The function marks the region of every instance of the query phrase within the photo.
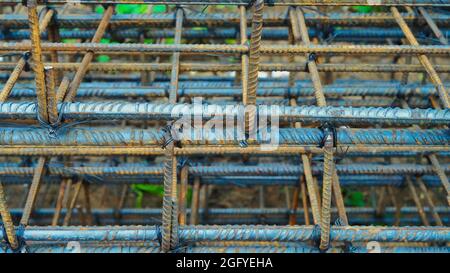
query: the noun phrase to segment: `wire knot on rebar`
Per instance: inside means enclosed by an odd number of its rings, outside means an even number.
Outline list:
[[[25,226],[21,224],[20,224],[16,230],[16,236],[18,244],[17,247],[13,247],[9,241],[8,238],[5,226],[2,221],[1,223],[0,221],[0,227],[4,241],[0,241],[0,249],[1,249],[6,252],[21,253],[28,253],[29,249],[24,238],[23,238],[25,230]]]
[[[63,126],[62,120],[64,115],[63,111],[64,107],[64,103],[62,103],[58,112],[58,117],[56,121],[56,122],[51,123],[47,121],[42,119],[40,115],[38,110],[39,108],[37,104],[36,105],[36,116],[39,123],[42,127],[47,129],[48,131],[48,136],[53,139],[59,138],[58,137],[58,131],[64,127],[69,127],[80,123],[78,122],[70,123]]]

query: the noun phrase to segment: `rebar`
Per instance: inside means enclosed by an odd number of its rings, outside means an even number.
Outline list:
[[[449,54],[450,17],[446,9],[450,4],[443,0],[389,0],[373,4],[363,0],[328,1],[310,0],[255,1],[247,0],[80,0],[77,7],[66,6],[64,0],[7,0],[0,3],[0,124],[0,210],[4,231],[0,232],[1,252],[74,252],[65,244],[78,240],[86,253],[172,253],[266,253],[371,252],[364,244],[372,240],[381,243],[383,252],[449,252],[450,232],[450,188],[448,180],[450,165]],[[142,14],[123,14],[116,4],[150,4]],[[356,5],[378,6],[373,11],[363,14],[354,9]],[[164,13],[149,12],[153,4],[167,5]],[[26,3],[24,11],[9,13],[10,8]],[[93,10],[97,4],[105,5],[101,15]],[[200,12],[198,5],[212,6]]]

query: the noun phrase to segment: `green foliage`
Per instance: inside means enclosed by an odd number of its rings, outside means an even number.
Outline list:
[[[166,38],[164,42],[166,44],[174,44],[174,38]]]
[[[345,205],[350,206],[359,207],[363,207],[365,206],[365,202],[363,193],[359,191],[351,191],[347,193],[345,199]]]
[[[164,193],[164,187],[159,185],[141,184],[133,184],[131,187],[132,191],[136,194],[136,202],[135,206],[138,208],[142,208],[142,205],[144,194],[149,194],[154,196],[163,197]],[[187,197],[189,203],[192,197],[192,190],[188,188]]]
[[[236,44],[236,39],[225,39],[225,43],[228,44]]]
[[[353,10],[356,12],[361,13],[367,13],[378,12],[382,12],[384,11],[383,7],[375,6],[353,6],[352,9]]]
[[[62,42],[65,43],[76,43],[79,41],[76,39],[62,39]]]
[[[166,11],[166,5],[153,5],[152,9],[152,13],[165,13]]]
[[[118,14],[144,14],[148,12],[148,5],[142,4],[118,4],[116,8],[117,15]]]
[[[156,185],[142,184],[134,184],[130,187],[136,195],[136,205],[134,205],[138,208],[142,208],[142,204],[143,198],[145,193],[158,196],[163,197],[164,193],[164,189],[163,186]]]

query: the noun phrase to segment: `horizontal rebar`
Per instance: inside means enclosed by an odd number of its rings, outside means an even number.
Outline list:
[[[202,177],[202,184],[209,185],[225,186],[248,187],[259,185],[266,186],[298,186],[299,176],[275,176],[269,177],[247,176],[235,176],[209,177]],[[384,186],[402,187],[406,185],[406,176],[397,175],[393,176],[368,175],[368,176],[355,175],[351,176],[344,176],[340,177],[340,185],[345,186],[361,187]],[[87,175],[83,176],[79,175],[88,182],[93,185],[139,184],[153,184],[160,185],[162,181],[160,177],[150,176],[129,176],[111,177],[91,176]],[[3,184],[30,184],[31,180],[21,176],[8,175],[2,177]],[[442,185],[438,177],[432,176],[423,176],[422,178],[427,187],[441,187]],[[57,184],[61,183],[61,177],[55,176],[49,176],[45,178],[47,183]],[[317,184],[323,183],[320,176]],[[194,183],[193,178],[189,178],[189,183]],[[69,177],[77,176],[75,173]]]
[[[286,175],[290,176],[303,174],[304,170],[302,165],[285,164],[267,164],[249,165],[227,164],[203,165],[196,163],[192,163],[188,170],[190,175],[199,176],[223,176],[227,175],[242,176],[282,176]],[[148,165],[148,163],[141,163],[112,166],[95,166],[94,162],[86,166],[88,163],[72,162],[73,167],[65,166],[60,166],[50,163],[47,168],[47,174],[67,176],[78,175],[113,176],[159,176],[163,174],[163,166],[159,165]],[[403,164],[379,164],[367,163],[365,164],[337,164],[336,169],[339,174],[346,174],[357,175],[361,174],[392,175],[408,174],[409,175],[426,175],[435,174],[431,165]],[[9,166],[0,166],[0,176],[10,175],[29,176],[33,175],[35,167],[19,167],[18,164],[9,164]],[[322,165],[314,165],[311,172],[315,175],[322,173],[323,169]],[[450,164],[443,164],[442,168],[444,172],[450,173]]]
[[[315,226],[228,226],[205,226],[197,225],[195,226],[179,226],[179,233],[180,242],[215,241],[283,241],[288,242],[293,241],[297,242],[313,240],[317,238]],[[23,232],[23,239],[27,241],[60,242],[77,241],[82,242],[93,241],[102,242],[125,241],[158,241],[158,228],[154,226],[129,226],[123,227],[117,226],[91,227],[85,226],[81,229],[77,227],[45,227],[27,226]],[[332,226],[330,232],[330,241],[337,241],[358,242],[365,241],[394,242],[448,242],[450,238],[450,227],[392,227],[370,226]],[[2,234],[0,239],[4,239]]]
[[[250,245],[246,246],[220,246],[216,247],[198,246],[185,246],[178,249],[174,252],[181,253],[321,253],[318,249],[308,246],[255,246]],[[28,246],[31,253],[160,253],[160,249],[159,246],[145,246],[121,245],[97,246],[93,245],[87,246],[81,245],[79,250],[70,246],[52,245],[45,244]],[[382,247],[379,253],[450,253],[450,247]],[[369,249],[361,247],[352,247],[352,253],[370,253]],[[327,253],[343,253],[343,250],[339,248],[332,248],[327,251]],[[5,253],[1,248],[0,253]]]
[[[426,71],[421,65],[375,64],[340,64],[330,63],[328,64],[318,64],[317,67],[319,72],[382,72],[388,73],[399,72],[413,72],[420,73]],[[171,63],[161,63],[157,64],[153,63],[92,63],[87,67],[87,71],[118,72],[122,71],[129,72],[158,71],[161,72],[170,71],[171,67]],[[195,71],[200,72],[218,72],[241,71],[242,67],[238,64],[214,64],[214,65],[202,63],[184,63],[180,65],[180,71],[185,72]],[[307,72],[307,63],[288,64],[275,63],[273,64],[260,64],[260,71],[286,71]],[[80,63],[65,63],[60,62],[56,63],[44,63],[45,66],[49,66],[56,70],[69,71],[75,71],[80,67]],[[12,70],[17,65],[14,63],[0,63],[0,70]],[[437,72],[450,72],[450,65],[439,65],[434,67]]]
[[[437,125],[450,123],[450,110],[418,109],[386,108],[367,108],[302,106],[295,107],[287,106],[257,106],[257,115],[273,119],[278,118],[282,121],[298,121],[303,123],[312,122],[324,122],[336,124],[400,124]],[[164,104],[117,102],[86,102],[64,103],[57,106],[63,118],[77,120],[175,120],[183,118],[208,120],[212,117],[223,119],[236,119],[246,111],[245,105],[228,105]],[[0,119],[36,119],[36,102],[6,102],[0,104]]]
[[[433,85],[427,84],[423,85],[414,83],[403,85],[376,85],[362,86],[347,84],[334,84],[322,87],[325,95],[331,98],[335,97],[350,96],[375,96],[398,97],[402,98],[411,96],[414,97],[426,98],[437,95],[436,89]],[[81,86],[76,94],[78,98],[92,97],[113,98],[131,98],[166,97],[169,88],[160,84],[155,84],[151,86],[112,86],[99,82],[96,87],[94,84]],[[188,84],[182,84],[181,88],[177,91],[180,97],[186,96],[191,97],[224,97],[228,96],[235,97],[242,97],[241,89],[233,87],[208,85],[200,86],[191,86]],[[284,87],[275,85],[272,87],[262,84],[257,91],[257,97],[293,97],[312,96],[314,91],[312,86],[305,84],[301,84],[291,87]],[[35,97],[36,95],[33,85],[23,84],[19,84],[11,91],[10,98],[16,98]],[[450,88],[450,84],[445,84],[446,87]]]
[[[99,128],[74,128],[68,127],[60,129],[56,138],[46,129],[34,128],[13,128],[2,127],[0,131],[0,145],[26,145],[45,146],[49,145],[58,146],[125,146],[132,147],[147,146],[162,146],[164,138],[164,131],[153,129],[107,128],[103,127]],[[450,140],[450,130],[442,129],[419,130],[397,129],[355,129],[337,128],[336,133],[336,139],[337,147],[345,147],[355,145],[359,147],[379,145],[431,146],[443,146],[449,148]],[[279,129],[279,145],[286,145],[319,146],[323,144],[324,130],[311,128],[301,128],[297,129]],[[209,145],[240,145],[241,141],[235,130],[226,138],[223,131],[209,130],[204,130],[191,133],[181,140],[181,145],[196,145],[200,144]],[[256,143],[261,144],[267,144],[271,140],[257,132]]]
[[[86,43],[53,43],[43,42],[41,45],[44,52],[52,51],[65,52],[76,52],[81,51],[100,52],[104,53],[113,52],[130,53],[135,52],[142,53],[146,52],[169,53],[173,53],[177,52],[184,53],[212,53],[235,54],[249,53],[249,45],[207,44],[183,44],[177,45],[155,44],[122,43],[118,44]],[[437,55],[446,55],[450,54],[450,49],[448,46],[436,45],[413,46],[407,45],[322,45],[308,44],[310,45],[262,45],[260,49],[261,54],[268,54],[272,55],[281,54],[304,54],[311,53],[322,54],[381,55],[391,54],[389,55],[403,54],[414,55],[418,54]],[[19,52],[30,51],[32,47],[31,42],[21,42],[17,43],[11,42],[2,42],[0,45],[0,51]]]
[[[304,209],[298,209],[294,212],[293,210],[285,208],[208,208],[207,211],[210,216],[221,217],[253,215],[285,215],[294,213],[298,215],[304,214]],[[162,209],[144,208],[146,209],[130,208],[119,209],[121,210],[111,209],[93,209],[92,212],[96,217],[112,216],[117,213],[122,216],[126,216],[135,217],[139,216],[144,217],[148,217],[161,216]],[[348,214],[356,214],[366,215],[370,217],[376,213],[376,209],[368,207],[350,207],[346,209]],[[53,216],[55,209],[51,208],[41,208],[33,210],[33,216],[38,217],[49,217]],[[403,214],[417,214],[418,210],[416,207],[402,207],[400,211]],[[435,211],[441,214],[450,214],[450,208],[445,206],[435,207]],[[22,215],[23,209],[15,208],[10,209],[12,215],[17,217]],[[384,211],[385,214],[391,214],[395,213],[397,209],[393,207],[387,207]],[[60,213],[64,216],[67,212],[67,209],[62,209]],[[337,209],[332,207],[332,213],[337,214]],[[199,214],[202,214],[206,211],[203,209],[199,209]],[[429,212],[430,208],[424,208],[424,212]],[[185,211],[190,215],[191,211],[189,208]],[[78,209],[73,212],[76,214]],[[312,213],[310,209],[308,213]]]
[[[333,41],[346,41],[356,39],[354,42],[360,42],[361,40],[382,41],[387,38],[396,39],[402,39],[404,36],[403,31],[396,29],[379,28],[348,28],[344,29],[334,28],[326,32]],[[174,31],[170,29],[158,30],[148,30],[143,33],[138,29],[119,29],[113,33],[105,33],[104,37],[110,39],[123,39],[127,38],[138,39],[142,34],[146,38],[153,38],[151,39],[174,37]],[[182,32],[184,39],[203,39],[207,38],[222,39],[234,39],[239,33],[235,28],[220,28],[218,29],[188,29]],[[87,30],[80,29],[76,30],[60,30],[60,37],[63,39],[90,39],[94,34],[95,30]],[[262,31],[262,38],[265,40],[284,40],[288,39],[288,30],[284,28],[269,28]],[[19,30],[14,32],[0,33],[0,38],[6,40],[23,40],[29,37],[29,31],[25,30]],[[418,40],[430,41],[431,30],[423,29],[416,33]],[[7,19],[8,15],[0,15],[0,23],[16,28],[16,25],[10,22],[15,19]],[[310,28],[308,33],[311,37],[322,35],[322,29],[318,28]],[[66,21],[59,19],[58,24],[76,24],[81,19],[77,17]],[[447,15],[437,16],[433,16],[436,21],[441,24],[445,23],[442,19],[449,19]],[[450,29],[442,29],[443,36],[450,36]],[[42,34],[42,38],[46,39],[48,36],[47,32]],[[142,18],[134,22],[137,24],[142,24]],[[95,15],[85,17],[84,19],[91,20]],[[150,20],[147,25],[151,25],[156,21]],[[205,16],[201,16],[199,19],[200,23]],[[82,23],[85,24],[89,22],[83,20]],[[115,24],[120,24],[117,19]],[[359,22],[353,22],[354,26]],[[420,17],[415,19],[420,21]],[[110,23],[114,25],[114,21]],[[199,22],[195,21],[191,23]]]
[[[324,23],[333,26],[347,26],[351,27],[356,26],[392,26],[397,24],[391,13],[381,12],[364,14],[358,13],[354,13],[330,12],[326,14],[316,13],[306,13],[305,9],[305,20],[308,25],[323,27]],[[117,14],[113,15],[110,22],[111,26],[121,31],[120,27],[138,27],[142,26],[153,27],[162,27],[173,28],[175,21],[174,13],[169,12],[160,14]],[[238,26],[240,22],[240,16],[238,12],[220,13],[211,13],[187,12],[183,22],[186,27],[192,27],[207,26],[211,27],[232,26]],[[96,27],[102,18],[101,14],[78,15],[66,14],[58,14],[56,21],[61,28],[83,28]],[[269,9],[263,13],[264,24],[268,27],[279,26],[285,27],[288,17],[288,11],[273,11]],[[8,27],[17,28],[24,28],[28,26],[27,18],[19,14],[4,14],[0,16],[0,24]],[[429,15],[438,26],[450,26],[449,15],[445,13],[433,13]],[[406,22],[413,23],[424,24],[426,20],[422,17],[412,13],[400,13]],[[251,18],[251,14],[247,14],[247,23],[250,27]],[[332,33],[339,33],[340,30],[331,28]],[[189,29],[183,32],[183,38],[186,32],[189,38]],[[385,29],[385,31],[397,31],[390,29]],[[63,35],[65,30],[61,30]],[[8,35],[16,35],[12,33]]]

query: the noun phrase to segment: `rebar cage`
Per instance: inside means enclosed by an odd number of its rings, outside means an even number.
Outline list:
[[[200,1],[112,0],[2,0],[0,4],[0,120],[0,208],[2,227],[0,252],[251,252],[450,252],[449,205],[450,102],[448,94],[450,13],[448,0],[204,0]],[[237,201],[225,206],[213,200],[236,192],[253,200],[247,208]],[[142,204],[142,192],[153,191],[162,205],[127,206],[136,195]],[[232,121],[232,134],[223,135],[222,124]],[[356,193],[363,196],[359,203],[352,199]],[[264,127],[260,121],[271,120]]]

